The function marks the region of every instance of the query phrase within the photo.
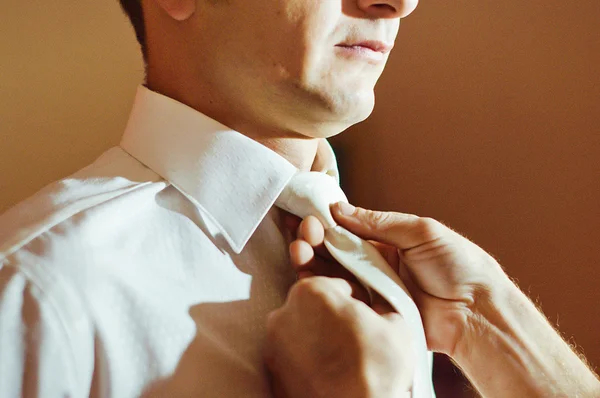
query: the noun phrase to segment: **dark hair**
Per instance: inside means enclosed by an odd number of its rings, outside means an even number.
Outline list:
[[[128,16],[134,28],[137,39],[141,47],[142,53],[146,59],[146,49],[147,51],[146,42],[146,34],[143,16],[143,11],[141,3],[141,0],[119,0],[122,8]]]

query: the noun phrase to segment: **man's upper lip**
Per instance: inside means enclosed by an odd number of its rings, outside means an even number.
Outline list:
[[[390,52],[395,44],[391,43],[388,43],[380,41],[370,40],[364,40],[362,41],[350,42],[346,42],[338,44],[338,46],[343,47],[362,47],[367,48],[373,51],[378,52],[385,54]]]

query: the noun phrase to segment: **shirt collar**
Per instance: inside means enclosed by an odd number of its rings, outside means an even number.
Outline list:
[[[227,127],[199,112],[175,100],[152,91],[143,86],[139,86],[127,126],[120,146],[132,156],[168,181],[206,214],[219,229],[235,253],[240,253],[285,186],[298,170],[282,156],[253,140]],[[319,162],[322,170],[337,177],[334,154],[329,145],[320,145],[319,156],[329,159]]]

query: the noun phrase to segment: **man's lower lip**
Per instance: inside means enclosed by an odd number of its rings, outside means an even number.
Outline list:
[[[375,51],[367,47],[359,46],[336,46],[337,50],[345,56],[350,58],[363,59],[374,61],[381,61],[385,59],[385,54],[381,52]]]

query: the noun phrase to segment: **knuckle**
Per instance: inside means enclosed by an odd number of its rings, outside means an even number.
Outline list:
[[[390,312],[385,315],[385,318],[392,324],[396,326],[394,327],[404,327],[406,324],[404,317],[400,314],[396,312]]]
[[[443,234],[444,226],[438,221],[432,218],[428,217],[420,217],[416,223],[416,227],[420,236],[422,241],[426,242],[434,240],[439,238]]]
[[[340,291],[347,282],[341,279],[316,276],[314,277],[306,278],[296,283],[290,294],[293,300],[297,300],[305,305],[310,303],[314,305],[318,305],[322,307],[333,307],[341,295]]]
[[[321,298],[327,294],[327,286],[326,278],[317,276],[316,277],[306,278],[301,280],[296,283],[292,289],[292,293],[294,297],[298,297],[300,299],[309,298]]]
[[[369,210],[364,210],[365,214],[365,218],[369,224],[373,227],[379,228],[383,225],[390,223],[392,217],[392,213],[375,211]]]
[[[347,301],[341,307],[338,312],[340,318],[349,328],[355,332],[348,337],[354,337],[350,340],[358,343],[360,339],[359,336],[363,336],[360,332],[363,328],[365,323],[364,320],[366,320],[365,315],[365,310],[366,306],[361,302],[355,301]]]

